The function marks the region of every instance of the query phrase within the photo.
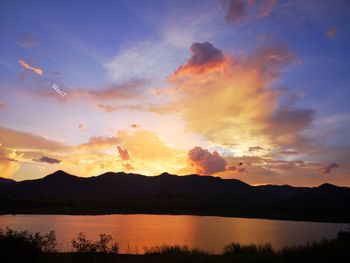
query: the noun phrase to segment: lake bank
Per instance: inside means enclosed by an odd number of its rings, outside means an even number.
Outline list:
[[[276,250],[267,244],[263,245],[243,245],[236,243],[232,243],[224,247],[220,253],[213,254],[204,250],[182,246],[161,246],[153,247],[147,250],[144,255],[119,254],[118,246],[114,248],[108,244],[111,239],[103,235],[97,243],[85,239],[85,237],[78,239],[77,243],[72,242],[74,252],[67,253],[57,252],[55,246],[55,234],[51,233],[48,235],[34,234],[26,232],[18,232],[10,230],[0,231],[0,252],[2,256],[2,261],[15,263],[24,261],[28,263],[49,262],[55,263],[98,262],[110,263],[117,262],[133,263],[142,262],[142,263],[155,262],[159,263],[166,262],[189,262],[193,263],[200,262],[214,263],[238,262],[242,263],[251,262],[286,263],[305,262],[331,262],[335,263],[340,262],[349,262],[350,258],[350,231],[340,231],[334,239],[326,239],[301,246],[292,246]]]
[[[200,248],[212,253],[218,253],[226,245],[233,242],[243,244],[262,244],[269,243],[275,248],[279,248],[294,245],[302,245],[309,241],[318,241],[324,238],[334,238],[338,230],[347,229],[348,224],[305,222],[259,219],[218,217],[206,216],[169,215],[127,214],[129,215],[99,215],[95,216],[57,215],[14,215],[0,216],[0,228],[10,227],[15,230],[46,233],[52,230],[56,231],[59,247],[61,251],[69,252],[70,242],[80,232],[84,232],[91,239],[96,239],[100,233],[107,233],[112,235],[120,245],[121,253],[143,253],[145,247],[151,247],[165,244],[174,245],[180,244]]]

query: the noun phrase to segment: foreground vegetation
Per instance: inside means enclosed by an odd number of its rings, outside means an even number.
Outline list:
[[[19,262],[69,262],[146,262],[175,262],[179,262],[183,263],[188,262],[243,262],[274,262],[279,263],[302,262],[350,262],[350,231],[340,231],[335,239],[325,239],[318,242],[310,242],[305,245],[299,246],[289,247],[279,250],[275,250],[269,245],[243,245],[235,243],[229,244],[223,249],[222,253],[214,255],[196,248],[189,248],[185,246],[168,246],[166,245],[145,249],[145,254],[141,255],[119,254],[119,246],[110,235],[100,234],[100,239],[96,242],[87,239],[84,233],[79,233],[76,239],[72,240],[72,252],[66,253],[58,252],[56,238],[54,231],[44,235],[37,233],[30,233],[26,231],[16,231],[9,229],[1,230],[0,231],[0,253],[2,262],[16,263]]]

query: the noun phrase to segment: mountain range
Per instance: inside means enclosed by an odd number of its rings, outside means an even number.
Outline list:
[[[176,214],[188,214],[251,217],[317,221],[350,222],[350,188],[326,184],[315,187],[299,187],[271,185],[253,186],[236,179],[223,179],[219,177],[194,175],[180,176],[163,173],[157,176],[145,176],[137,174],[118,172],[119,173],[110,172],[88,178],[75,176],[60,170],[41,179],[18,181],[0,178],[0,214],[10,213],[89,214],[131,213]]]

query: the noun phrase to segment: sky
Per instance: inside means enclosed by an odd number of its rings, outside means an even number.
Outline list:
[[[324,183],[350,186],[350,47],[350,3],[346,0],[293,0],[187,0],[47,1],[32,1],[2,0],[0,6],[0,176],[20,180],[40,178],[57,170],[62,170],[80,176],[95,176],[108,171],[135,173],[153,176],[166,172],[179,175],[194,174],[219,176],[226,179],[238,179],[253,185],[270,184],[286,184],[298,186],[317,186]]]

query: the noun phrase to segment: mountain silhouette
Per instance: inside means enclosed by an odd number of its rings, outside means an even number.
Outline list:
[[[280,186],[273,185],[253,186],[236,179],[223,179],[219,177],[193,175],[180,176],[163,173],[157,176],[145,176],[137,174],[120,172],[108,172],[94,177],[78,177],[59,170],[43,178],[39,179],[8,183],[0,183],[0,213],[54,213],[85,214],[126,213],[163,213],[259,217],[305,220],[350,222],[350,210],[348,205],[350,201],[350,188],[326,184],[316,187],[294,187],[286,185]]]
[[[0,177],[0,184],[3,184],[12,183],[16,181],[11,179]]]

